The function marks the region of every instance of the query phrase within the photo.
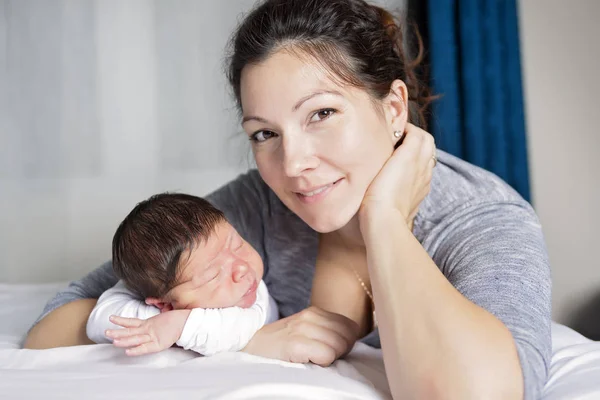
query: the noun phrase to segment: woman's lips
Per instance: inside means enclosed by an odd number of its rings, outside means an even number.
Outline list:
[[[309,191],[299,191],[295,192],[300,201],[307,204],[312,204],[322,200],[335,188],[342,179],[338,179],[338,180],[332,183],[322,186],[313,189]]]

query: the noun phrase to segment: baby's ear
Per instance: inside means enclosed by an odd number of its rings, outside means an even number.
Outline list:
[[[147,305],[151,305],[157,307],[161,312],[169,311],[173,309],[172,305],[169,303],[156,298],[149,297],[144,300]]]

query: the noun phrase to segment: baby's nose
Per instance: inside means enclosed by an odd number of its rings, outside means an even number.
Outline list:
[[[236,283],[241,281],[248,272],[248,265],[245,263],[240,263],[236,263],[236,264],[235,268],[234,266],[233,277],[233,281]]]

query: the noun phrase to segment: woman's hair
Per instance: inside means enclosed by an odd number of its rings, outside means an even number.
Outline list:
[[[224,214],[204,199],[191,195],[175,193],[161,193],[139,203],[120,224],[113,238],[112,253],[113,269],[117,277],[121,279],[129,289],[141,298],[153,297],[163,298],[177,282],[183,252],[190,252],[200,241],[206,240],[220,222],[225,220]]]
[[[401,26],[388,11],[360,0],[266,0],[261,3],[244,19],[231,39],[229,46],[229,58],[227,74],[240,110],[242,109],[240,89],[242,69],[247,65],[260,63],[276,52],[283,49],[299,56],[308,56],[319,63],[340,83],[364,89],[376,100],[381,100],[389,94],[392,82],[397,79],[404,81],[408,89],[409,120],[425,128],[424,111],[433,98],[429,93],[428,88],[420,83],[415,72],[423,57],[421,37],[415,27],[418,44],[417,56],[412,60],[405,49]]]

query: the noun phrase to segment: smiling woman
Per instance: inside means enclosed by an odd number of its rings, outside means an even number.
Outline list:
[[[348,352],[357,337],[382,350],[393,398],[536,399],[545,383],[550,352],[550,274],[541,228],[532,207],[498,177],[436,149],[432,136],[418,127],[420,110],[428,104],[427,90],[418,83],[403,46],[402,29],[388,12],[359,0],[269,0],[261,2],[242,22],[232,38],[229,76],[258,169],[237,178],[208,197],[265,261],[265,281],[284,318],[261,328],[244,349],[248,353],[295,362],[316,362],[325,366]],[[70,302],[98,296],[117,282],[109,262],[63,291],[48,303],[40,323],[32,329],[26,346],[32,347],[61,327],[54,315]],[[80,311],[70,316],[74,325],[88,316]],[[372,328],[376,308],[378,329]]]
[[[396,138],[390,134],[387,121],[377,114],[369,93],[351,86],[340,87],[323,68],[314,63],[309,63],[290,52],[280,51],[261,64],[251,65],[242,71],[241,90],[241,101],[244,115],[251,115],[252,119],[245,119],[243,126],[251,139],[255,159],[263,179],[285,205],[314,229],[323,233],[335,231],[341,228],[357,213],[367,188],[379,171],[383,162],[391,156]],[[404,112],[402,95],[407,92],[405,85],[398,80],[393,89],[392,106],[399,116]],[[365,164],[368,159],[380,161]],[[334,213],[330,212],[332,206],[338,210]],[[312,171],[309,176],[304,171]]]

